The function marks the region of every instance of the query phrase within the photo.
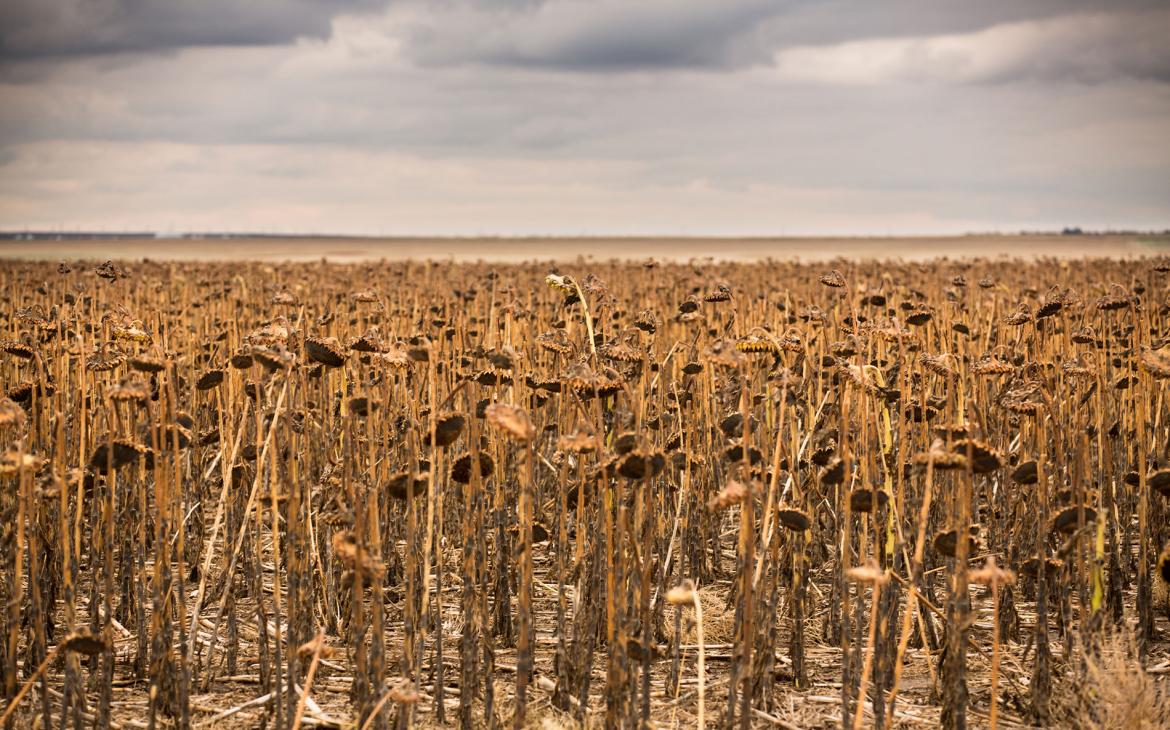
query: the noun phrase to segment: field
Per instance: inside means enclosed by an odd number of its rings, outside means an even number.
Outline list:
[[[464,240],[450,261],[368,260],[392,250],[346,240],[292,245],[300,261],[131,261],[175,253],[163,242],[114,244],[127,260],[101,263],[110,244],[60,243],[64,263],[3,260],[0,324],[0,667],[3,722],[7,727],[237,728],[540,727],[1167,727],[1170,723],[1170,402],[1170,264],[1146,244],[1121,238],[1032,240],[1041,257],[1005,258],[1019,241],[908,245],[913,262],[863,259],[892,252],[880,242],[808,245],[805,263],[760,258],[769,245],[718,248],[724,261],[685,259],[708,244],[642,246],[647,262],[588,260],[528,264],[525,245],[491,263],[478,261],[492,241]],[[198,258],[272,258],[235,242],[208,242]],[[36,255],[34,243],[16,243],[5,254]],[[982,252],[987,258],[939,259],[932,255]]]
[[[1049,234],[957,236],[885,237],[593,237],[250,237],[185,239],[124,238],[82,239],[53,241],[11,240],[0,243],[0,258],[51,259],[154,259],[219,261],[312,262],[324,258],[335,263],[358,263],[377,260],[401,261],[430,259],[472,263],[483,260],[511,263],[548,259],[571,260],[581,256],[598,260],[644,258],[683,263],[693,259],[750,262],[771,258],[822,263],[836,258],[924,260],[942,257],[1026,258],[1053,257],[1060,258],[1101,257],[1128,258],[1170,255],[1170,235],[1105,234],[1073,236]]]

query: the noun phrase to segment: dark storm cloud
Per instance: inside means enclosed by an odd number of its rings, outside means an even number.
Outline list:
[[[163,50],[195,46],[247,46],[284,44],[301,37],[327,37],[334,17],[340,14],[376,10],[386,6],[386,0],[4,0],[0,5],[0,59],[9,60]]]

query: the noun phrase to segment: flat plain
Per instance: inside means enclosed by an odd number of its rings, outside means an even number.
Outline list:
[[[152,259],[226,261],[312,261],[324,258],[341,264],[384,259],[393,261],[433,259],[472,262],[479,260],[518,263],[528,260],[573,260],[581,256],[598,260],[651,258],[676,262],[698,259],[749,262],[771,258],[817,262],[838,258],[922,260],[941,257],[1017,257],[1021,258],[1132,257],[1164,255],[1170,248],[1170,236],[1135,234],[1067,235],[1051,234],[1013,235],[830,237],[501,237],[291,237],[117,238],[25,241],[10,240],[0,243],[0,258],[126,260]]]

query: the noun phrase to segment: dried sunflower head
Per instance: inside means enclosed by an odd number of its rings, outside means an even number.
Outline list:
[[[126,439],[116,438],[111,442],[105,439],[100,440],[91,455],[88,466],[101,474],[108,474],[111,468],[115,470],[143,459],[147,459],[149,464],[153,456],[153,452],[150,448]]]
[[[518,407],[502,403],[494,403],[485,408],[485,418],[489,424],[502,430],[518,441],[525,442],[533,440],[536,436],[536,429],[526,411]]]
[[[469,484],[472,478],[472,459],[470,454],[464,454],[451,465],[451,477],[453,481],[463,484]],[[479,472],[480,477],[485,478],[491,475],[494,470],[494,462],[490,455],[484,451],[478,452]]]
[[[1078,528],[1078,524],[1082,521],[1086,524],[1095,523],[1097,516],[1096,510],[1090,506],[1077,506],[1073,505],[1060,510],[1054,518],[1051,527],[1053,533],[1069,534]]]
[[[966,456],[961,453],[946,450],[944,442],[940,439],[935,439],[928,451],[914,455],[914,463],[923,466],[930,465],[937,470],[949,470],[966,468],[968,464]]]
[[[35,351],[31,345],[14,340],[0,340],[0,349],[9,354],[22,359],[32,359],[35,355]]]
[[[167,362],[166,358],[145,354],[129,357],[128,363],[132,369],[140,372],[153,374],[161,372],[166,368]]]
[[[0,456],[0,475],[11,476],[24,472],[37,472],[45,462],[42,458],[13,447]]]
[[[782,527],[795,532],[803,532],[810,528],[812,523],[811,519],[807,513],[800,509],[790,505],[779,505],[777,512],[777,518]]]
[[[622,456],[617,463],[617,473],[622,477],[633,480],[639,480],[653,477],[660,473],[665,466],[666,462],[665,455],[660,452],[651,451],[642,449],[635,449]]]
[[[621,362],[640,362],[644,359],[642,353],[635,347],[627,341],[611,341],[605,343],[598,347],[597,352],[603,357]]]
[[[381,580],[385,572],[383,563],[368,552],[364,547],[360,546],[353,532],[349,530],[335,532],[331,540],[334,553],[337,557],[348,570],[361,575],[366,582]]]
[[[707,506],[708,510],[713,511],[723,509],[740,503],[751,496],[752,491],[751,487],[739,481],[733,479],[728,481],[722,489],[708,501]]]
[[[197,390],[204,391],[213,389],[223,383],[225,376],[223,369],[211,369],[201,374],[197,380],[195,386]]]
[[[545,279],[546,285],[555,290],[568,295],[576,294],[576,287],[572,278],[566,275],[548,274]]]
[[[905,319],[907,323],[913,326],[923,326],[932,319],[933,313],[929,308],[924,305],[919,305],[914,308],[906,315]]]
[[[435,423],[435,444],[440,447],[447,447],[456,441],[466,425],[466,419],[462,414],[451,412],[438,414]],[[431,437],[428,424],[422,423],[423,443],[430,445]]]
[[[151,398],[151,387],[141,375],[132,374],[125,377],[115,386],[108,391],[108,396],[113,400],[119,402],[131,402],[144,403]]]
[[[112,261],[107,261],[94,267],[94,273],[99,277],[113,282],[126,275],[124,271],[115,266]]]
[[[304,342],[305,352],[311,360],[331,368],[339,367],[344,364],[346,357],[345,351],[335,337],[307,337]]]
[[[716,303],[729,301],[732,298],[731,291],[727,286],[721,284],[704,296],[704,301],[710,303]]]
[[[116,325],[111,328],[111,334],[116,340],[120,340],[132,342],[142,345],[150,345],[153,341],[150,333],[146,330],[141,322],[137,320],[133,320],[122,324]]]
[[[634,325],[639,329],[650,334],[654,334],[661,325],[661,320],[653,310],[645,309],[638,312],[635,319]]]
[[[1014,571],[1009,570],[998,567],[995,556],[988,556],[986,563],[980,568],[968,572],[968,580],[973,583],[992,586],[1007,585],[1013,585],[1016,581],[1016,575]]]
[[[948,379],[956,377],[957,372],[954,366],[955,358],[947,352],[936,356],[924,352],[919,355],[918,362],[927,370],[935,374]]]
[[[1005,316],[1003,320],[1005,324],[1012,326],[1021,326],[1032,321],[1032,315],[1030,306],[1026,303],[1020,303],[1016,311]]]
[[[738,351],[748,353],[767,353],[776,354],[781,351],[779,343],[774,337],[767,333],[760,332],[750,334],[737,340],[735,347]]]
[[[1131,299],[1125,289],[1119,284],[1111,284],[1109,291],[1105,294],[1098,298],[1095,305],[1098,310],[1107,311],[1115,311],[1127,308],[1131,305]]]
[[[417,498],[427,495],[428,475],[424,472],[419,472],[412,474],[408,472],[400,472],[390,477],[386,485],[386,491],[392,498],[400,500],[407,500],[413,489],[413,496]]]
[[[0,428],[14,427],[18,428],[24,425],[26,418],[24,410],[13,400],[7,397],[4,397],[0,399]]]
[[[886,584],[890,579],[890,573],[882,569],[873,558],[869,558],[864,565],[851,568],[846,571],[846,577],[850,580],[861,583],[869,583],[876,586]]]
[[[984,442],[973,438],[967,437],[954,442],[952,446],[952,451],[963,456],[974,473],[979,474],[987,474],[997,470],[1002,466],[1000,454]]]
[[[78,629],[66,636],[59,645],[64,651],[90,656],[94,656],[109,652],[111,647],[104,637],[92,633],[86,629]]]
[[[379,332],[376,327],[372,327],[360,336],[351,338],[348,343],[349,349],[359,352],[371,353],[382,352],[386,349]]]
[[[839,363],[836,370],[843,380],[866,392],[875,393],[879,391],[880,387],[871,374],[872,366],[862,366],[851,363]]]
[[[1157,349],[1152,349],[1144,345],[1141,350],[1140,359],[1141,367],[1152,376],[1157,379],[1162,379],[1170,377],[1170,346],[1164,346]]]
[[[597,450],[600,446],[599,441],[596,436],[592,431],[584,430],[578,430],[566,435],[560,436],[557,442],[557,447],[560,451],[579,453],[590,453]]]
[[[375,355],[371,358],[371,364],[398,370],[404,369],[410,366],[412,359],[404,348],[396,346],[390,348],[386,351]]]
[[[279,370],[290,368],[295,364],[296,359],[292,352],[279,345],[269,347],[259,346],[253,347],[250,353],[251,358],[268,372],[275,372]]]
[[[556,329],[551,331],[540,334],[536,338],[537,345],[550,352],[562,355],[570,355],[574,349],[568,337],[563,330]]]
[[[295,306],[299,304],[299,301],[296,295],[286,289],[277,292],[272,298],[272,303],[278,305]]]
[[[275,318],[262,326],[246,335],[245,339],[249,344],[263,346],[286,345],[293,333],[285,317],[281,316]]]
[[[1078,378],[1087,378],[1092,377],[1094,370],[1084,363],[1087,360],[1091,361],[1091,358],[1076,355],[1072,358],[1064,361],[1061,365],[1062,372],[1071,377]]]
[[[833,269],[830,272],[819,277],[820,283],[831,288],[843,288],[847,286],[847,282],[844,276],[839,270]]]
[[[976,362],[971,365],[971,372],[978,375],[998,375],[1011,373],[1015,371],[1015,366],[999,357],[993,352],[983,354]]]

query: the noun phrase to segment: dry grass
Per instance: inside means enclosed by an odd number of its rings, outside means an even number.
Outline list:
[[[734,620],[735,606],[728,603],[728,589],[716,586],[702,586],[698,591],[703,613],[704,640],[709,644],[726,644],[734,639]],[[698,639],[695,618],[695,609],[691,606],[682,606],[680,624],[682,628],[681,644],[694,645]],[[669,643],[675,641],[675,623],[673,619],[672,611],[668,611],[664,624],[664,636]]]
[[[1098,655],[1085,657],[1085,673],[1069,677],[1062,690],[1068,694],[1062,714],[1065,722],[1079,730],[1107,730],[1115,728],[1131,728],[1135,730],[1154,730],[1167,727],[1170,722],[1170,691],[1165,682],[1158,682],[1145,669],[1139,659],[1137,646],[1131,632],[1119,631],[1109,635],[1102,643]]]

